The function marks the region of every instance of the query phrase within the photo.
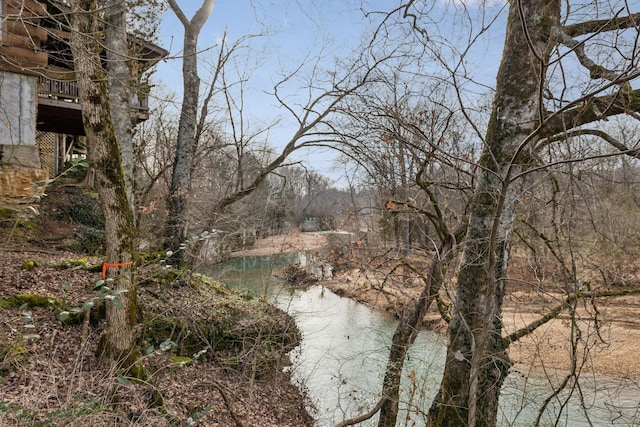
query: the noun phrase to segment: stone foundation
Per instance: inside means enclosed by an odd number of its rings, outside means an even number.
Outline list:
[[[36,145],[0,145],[0,160],[1,164],[7,164],[22,167],[37,169],[41,168],[39,149]]]
[[[14,203],[27,202],[31,201],[35,197],[41,195],[44,191],[44,186],[48,177],[48,171],[38,168],[12,165],[4,163],[0,165],[0,198],[6,202],[13,201]]]

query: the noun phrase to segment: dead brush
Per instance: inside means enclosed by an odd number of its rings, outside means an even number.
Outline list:
[[[119,375],[117,366],[108,366],[97,359],[92,350],[95,346],[96,336],[91,334],[77,349],[74,353],[69,353],[67,346],[62,345],[59,334],[53,333],[48,341],[30,344],[24,356],[25,360],[19,365],[14,365],[8,370],[0,387],[0,426],[23,426],[30,425],[51,426],[154,425],[169,425],[169,421],[155,408],[150,408],[149,399],[152,386],[147,383],[136,384]],[[38,350],[37,347],[47,347],[45,351]]]

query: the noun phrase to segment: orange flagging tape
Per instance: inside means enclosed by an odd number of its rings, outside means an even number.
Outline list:
[[[106,277],[107,268],[110,267],[118,267],[132,265],[133,263],[131,260],[130,262],[118,263],[103,263],[102,272],[102,278],[105,279]]]

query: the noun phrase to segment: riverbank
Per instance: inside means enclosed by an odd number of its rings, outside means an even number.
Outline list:
[[[182,425],[223,426],[231,425],[293,427],[313,425],[306,411],[304,397],[290,381],[290,376],[281,369],[288,361],[286,353],[297,344],[295,323],[291,317],[261,301],[248,300],[217,284],[162,271],[161,262],[153,260],[138,267],[139,291],[139,343],[148,377],[142,383],[123,376],[94,355],[104,326],[97,303],[89,322],[61,322],[58,317],[61,308],[80,307],[98,294],[93,285],[100,279],[101,259],[39,245],[20,244],[6,240],[0,252],[0,426],[50,425],[107,425],[162,426]],[[209,331],[212,336],[194,337],[194,331]]]
[[[266,256],[275,254],[300,252],[325,248],[328,244],[327,238],[325,234],[312,232],[305,233],[296,230],[280,235],[271,236],[257,240],[251,248],[232,253],[230,257],[249,256]]]
[[[510,346],[509,355],[515,363],[514,369],[532,376],[552,372],[562,375],[569,370],[574,362],[570,355],[574,353],[578,369],[598,375],[627,380],[640,380],[640,361],[637,356],[640,346],[640,296],[628,295],[599,301],[591,306],[589,301],[583,301],[577,308],[578,320],[572,323],[566,313],[547,323],[531,334]],[[422,290],[421,286],[400,286],[392,280],[385,280],[385,274],[374,269],[355,269],[339,272],[333,279],[323,280],[321,284],[341,296],[352,299],[376,310],[391,313],[397,316],[409,307]],[[512,281],[505,301],[503,318],[506,333],[510,333],[535,321],[564,300],[562,294],[526,285],[530,280],[526,275],[526,259],[514,252],[511,272]],[[272,237],[257,242],[253,250],[239,253],[243,255],[268,255],[272,253],[293,252],[318,249],[323,246],[324,236],[311,233],[290,233],[283,236]],[[423,320],[424,327],[446,335],[446,324],[433,307]],[[580,334],[579,345],[574,348],[569,338],[573,335]],[[596,326],[591,320],[596,309],[600,323]]]
[[[573,326],[567,315],[562,315],[544,325],[530,335],[510,345],[509,356],[514,362],[517,371],[536,376],[544,371],[568,372],[572,365],[570,336],[577,333],[583,334],[577,349],[576,359],[580,370],[604,376],[628,380],[640,380],[640,361],[637,357],[640,347],[640,296],[627,296],[612,300],[600,306],[599,315],[602,323],[597,331],[593,322],[589,321],[588,307],[581,307],[578,312],[586,319]],[[376,310],[391,313],[396,316],[408,307],[410,302],[416,299],[422,291],[421,287],[401,288],[388,281],[382,286],[383,274],[358,269],[339,274],[332,279],[323,281],[322,285],[341,296],[355,300]],[[542,296],[534,292],[515,291],[508,294],[504,304],[503,317],[505,333],[511,333],[539,319],[542,315],[562,301],[562,296],[558,294],[546,294]],[[432,306],[423,321],[424,327],[446,335],[446,324]]]

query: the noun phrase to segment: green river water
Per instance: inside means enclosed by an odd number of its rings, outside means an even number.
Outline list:
[[[302,345],[291,353],[293,380],[309,397],[309,410],[316,420],[316,427],[331,426],[345,418],[365,413],[378,399],[390,341],[397,324],[396,318],[376,312],[347,298],[342,298],[317,285],[304,290],[291,288],[273,275],[281,268],[290,263],[306,264],[305,254],[288,254],[265,257],[247,257],[235,258],[213,267],[206,273],[234,288],[249,292],[255,297],[266,296],[271,303],[287,312],[294,317],[303,335]],[[567,391],[553,399],[540,425],[549,426],[640,426],[640,385],[599,377],[582,377],[582,398],[566,399]],[[437,390],[442,373],[445,351],[445,339],[431,331],[422,331],[411,349],[403,374],[402,413],[396,426],[424,426],[424,415]],[[508,376],[502,391],[499,426],[533,426],[541,403],[549,396],[552,385],[560,379],[542,375],[538,378],[528,377],[515,373]],[[375,419],[359,425],[375,426]]]

